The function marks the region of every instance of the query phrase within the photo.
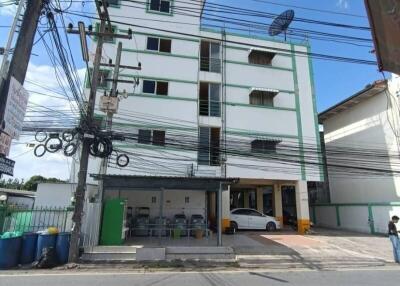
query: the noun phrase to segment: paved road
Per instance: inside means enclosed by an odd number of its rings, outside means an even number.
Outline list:
[[[18,285],[41,286],[53,285],[62,286],[86,286],[90,285],[103,286],[133,286],[137,285],[144,286],[154,286],[158,285],[167,286],[226,286],[291,285],[322,285],[326,286],[341,285],[374,285],[372,286],[397,284],[400,279],[400,266],[399,269],[385,270],[343,271],[323,271],[281,272],[270,273],[264,272],[196,273],[152,273],[146,274],[124,273],[84,273],[70,272],[66,274],[56,274],[44,275],[36,273],[26,274],[8,275],[0,274],[0,286],[14,286]]]

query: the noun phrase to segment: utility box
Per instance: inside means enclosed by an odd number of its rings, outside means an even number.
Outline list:
[[[99,109],[104,112],[107,113],[117,113],[119,102],[119,101],[118,97],[104,96],[104,95],[100,97]]]

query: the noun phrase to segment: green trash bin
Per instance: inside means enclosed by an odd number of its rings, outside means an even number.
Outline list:
[[[176,239],[180,239],[182,230],[177,228],[175,229],[173,229],[173,238]]]

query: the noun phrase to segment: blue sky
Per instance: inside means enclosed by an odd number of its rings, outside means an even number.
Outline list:
[[[362,89],[368,84],[383,77],[374,66],[335,62],[313,59],[315,85],[317,100],[317,107],[319,112],[348,97]],[[368,26],[364,4],[363,0],[326,0],[322,1],[308,0],[208,0],[213,3],[236,6],[254,10],[277,14],[283,12],[287,7],[272,4],[271,2],[283,5],[292,5],[324,10],[339,13],[358,15],[357,17],[338,14],[324,13],[311,10],[292,8],[296,13],[296,17],[330,22],[343,23],[359,26]],[[24,144],[15,144],[9,157],[18,159],[16,167],[15,177],[26,178],[36,174],[40,174],[48,176],[55,176],[63,179],[67,179],[71,162],[58,155],[51,155],[32,165],[32,160],[39,160],[32,155]],[[312,52],[360,59],[375,60],[375,56],[371,53],[372,47],[362,47],[310,39]],[[31,64],[29,68],[28,80],[46,83],[57,88],[56,84],[50,80],[53,76],[49,59],[40,41],[32,50],[35,55],[31,57]],[[351,30],[339,28],[293,22],[291,27],[296,28],[321,31],[326,32],[365,38],[372,38],[368,31]],[[2,27],[11,25],[14,8],[9,6],[0,8],[0,46],[5,46],[9,28]],[[75,52],[78,66],[84,74],[83,64],[81,60],[80,44],[77,36],[70,36],[71,47]],[[72,9],[76,11],[85,11],[93,9],[87,2],[84,7],[81,2],[74,2]],[[43,104],[43,98],[31,95],[32,102]],[[56,105],[61,103],[45,99],[46,103]],[[72,18],[65,21],[76,23],[76,18]],[[18,143],[30,142],[31,138],[27,138]],[[261,18],[245,18],[253,20],[261,21]],[[264,23],[269,24],[271,20],[266,19]],[[34,89],[33,85],[29,87],[30,89]]]

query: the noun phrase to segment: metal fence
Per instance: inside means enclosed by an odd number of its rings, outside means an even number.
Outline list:
[[[72,224],[72,218],[73,208],[48,207],[32,208],[21,207],[19,206],[0,205],[0,233],[17,231],[26,232],[34,232],[47,229],[49,227],[56,227],[61,232],[70,231]]]

